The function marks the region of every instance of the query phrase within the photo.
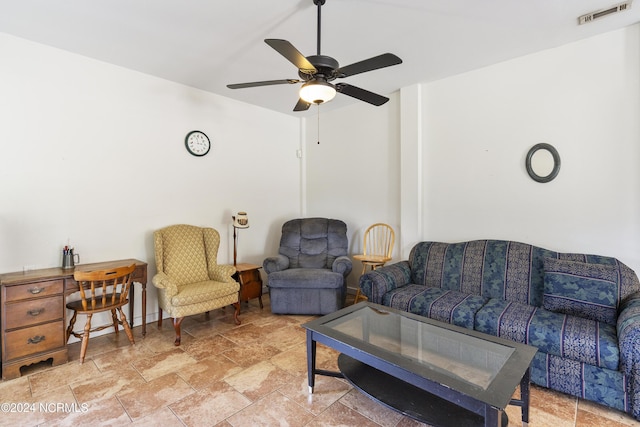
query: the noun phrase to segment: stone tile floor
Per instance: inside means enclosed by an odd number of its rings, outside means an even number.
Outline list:
[[[256,300],[243,305],[240,327],[233,323],[232,308],[212,312],[209,321],[203,315],[188,317],[183,323],[182,346],[173,346],[174,333],[170,321],[165,319],[163,329],[158,329],[155,323],[147,324],[147,335],[143,339],[140,326],[133,329],[137,345],[131,347],[124,333],[91,337],[84,365],[79,364],[79,343],[69,344],[70,363],[56,367],[39,364],[26,368],[21,378],[0,382],[0,403],[15,403],[23,412],[6,412],[3,405],[0,426],[97,426],[101,425],[182,426],[362,426],[407,427],[424,425],[391,410],[367,398],[341,379],[317,376],[314,395],[307,394],[305,330],[299,326],[313,317],[275,315],[270,313],[268,296],[264,296],[265,306],[261,311]],[[571,426],[640,426],[637,422],[626,414],[532,385],[530,426],[558,427]],[[319,368],[336,370],[336,352],[319,344],[317,362]],[[519,407],[507,408],[511,426],[521,425]]]

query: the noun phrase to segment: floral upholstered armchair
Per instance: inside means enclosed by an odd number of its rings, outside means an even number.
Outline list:
[[[214,229],[181,224],[169,226],[154,232],[154,242],[157,273],[152,280],[158,291],[159,314],[158,327],[162,326],[162,312],[166,311],[172,319],[176,334],[175,345],[180,345],[181,337],[180,327],[184,317],[196,314],[204,313],[233,304],[235,308],[234,318],[237,325],[241,323],[238,318],[239,308],[238,297],[239,285],[232,277],[236,269],[230,265],[217,265],[217,256],[220,239],[218,232]]]

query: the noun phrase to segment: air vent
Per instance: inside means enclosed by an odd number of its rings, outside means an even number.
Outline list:
[[[611,7],[580,16],[578,20],[579,25],[589,23],[609,15],[627,10],[631,8],[632,0],[631,0],[611,6]]]

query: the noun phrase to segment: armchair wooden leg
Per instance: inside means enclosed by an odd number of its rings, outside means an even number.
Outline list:
[[[176,335],[176,337],[174,343],[175,346],[179,346],[181,342],[181,324],[184,318],[185,317],[182,317],[178,318],[173,318],[173,323]]]
[[[160,330],[162,328],[163,318],[162,312],[163,314],[163,312],[161,308],[159,306],[158,309],[158,321],[157,326]]]
[[[236,325],[240,325],[241,323],[241,322],[238,317],[240,312],[240,303],[238,302],[233,304],[235,309],[234,316],[234,318]]]

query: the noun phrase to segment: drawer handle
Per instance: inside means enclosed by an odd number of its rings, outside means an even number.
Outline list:
[[[28,343],[31,344],[37,344],[45,340],[45,336],[36,336],[32,338],[30,338],[28,339]]]
[[[31,310],[27,311],[27,314],[34,317],[39,315],[43,313],[44,312],[44,308],[40,308],[40,309]]]
[[[27,290],[32,294],[38,294],[42,292],[45,288],[44,287],[40,288],[36,288],[31,288]]]

